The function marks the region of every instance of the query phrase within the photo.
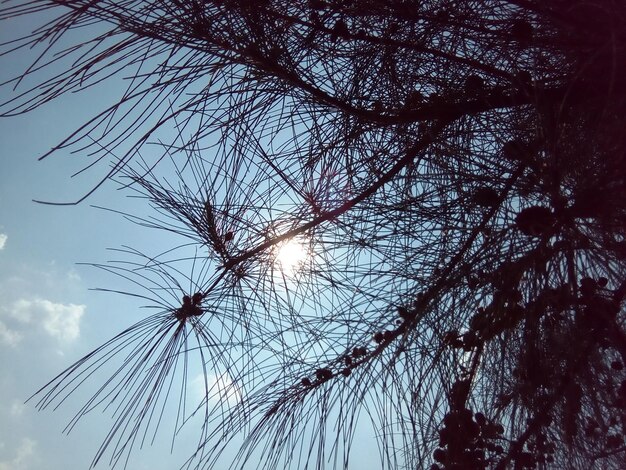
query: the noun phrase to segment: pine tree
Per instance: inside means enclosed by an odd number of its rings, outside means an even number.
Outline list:
[[[2,46],[8,54],[33,46],[46,49],[38,63],[5,85],[22,90],[0,108],[3,116],[26,112],[61,95],[122,75],[131,79],[118,100],[50,151],[77,150],[97,161],[112,161],[101,182],[117,179],[147,200],[156,216],[137,223],[173,232],[173,252],[161,256],[125,249],[126,262],[99,266],[127,278],[158,310],[64,371],[34,395],[41,408],[57,403],[73,392],[76,384],[104,362],[121,365],[75,416],[110,401],[119,406],[113,428],[98,451],[96,461],[108,452],[121,463],[145,432],[181,426],[194,411],[204,417],[197,451],[187,465],[210,469],[227,447],[243,436],[235,464],[256,468],[347,468],[356,426],[370,426],[378,431],[382,465],[391,468],[474,469],[535,468],[620,468],[626,453],[626,336],[623,300],[626,293],[626,196],[625,173],[626,7],[622,1],[431,1],[391,0],[343,1],[127,0],[7,1],[0,10],[2,21],[25,15],[52,21],[28,36]],[[187,406],[188,363],[219,376],[204,383],[207,400]],[[291,242],[305,254],[287,271],[278,253]],[[152,418],[165,409],[174,409],[176,424]]]

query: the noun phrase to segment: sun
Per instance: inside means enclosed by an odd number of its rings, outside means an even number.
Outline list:
[[[279,245],[276,251],[275,263],[282,273],[289,276],[293,275],[302,264],[308,257],[307,249],[302,241],[294,238],[292,238]]]

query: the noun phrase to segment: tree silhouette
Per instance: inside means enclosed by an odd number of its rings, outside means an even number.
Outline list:
[[[626,452],[626,336],[624,312],[626,242],[625,171],[626,7],[622,1],[328,1],[36,0],[6,2],[0,11],[3,21],[26,14],[47,21],[31,35],[3,45],[6,54],[38,46],[44,53],[24,74],[4,84],[22,90],[1,106],[2,116],[24,113],[63,94],[122,75],[130,79],[120,98],[49,152],[67,149],[91,156],[87,167],[103,160],[112,163],[102,182],[115,178],[152,206],[155,215],[148,219],[126,214],[140,224],[175,233],[172,250],[159,254],[120,249],[121,261],[98,266],[121,276],[157,311],[77,362],[34,394],[40,408],[57,405],[90,379],[100,384],[69,426],[95,407],[113,407],[114,424],[93,463],[109,452],[112,463],[120,462],[161,427],[176,431],[195,416],[203,419],[196,452],[185,465],[191,468],[211,468],[231,445],[237,449],[234,467],[347,468],[357,425],[376,428],[384,468],[496,469],[513,468],[621,468]],[[307,253],[291,272],[281,268],[277,253],[291,239]],[[188,387],[192,369],[203,373],[206,399],[193,404]]]

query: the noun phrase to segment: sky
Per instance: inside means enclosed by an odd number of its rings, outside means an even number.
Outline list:
[[[43,161],[37,159],[84,121],[94,110],[107,104],[115,89],[115,80],[98,89],[79,94],[65,96],[26,115],[0,118],[0,470],[50,470],[87,469],[112,422],[105,414],[91,413],[68,435],[61,433],[76,409],[71,403],[56,410],[37,411],[34,402],[24,403],[35,391],[75,361],[131,324],[147,314],[139,308],[141,302],[109,293],[95,292],[89,289],[116,285],[111,275],[95,268],[76,263],[103,263],[115,257],[108,249],[126,244],[159,243],[159,234],[138,227],[115,214],[91,207],[95,205],[118,209],[133,207],[132,201],[113,184],[108,184],[82,204],[75,206],[53,206],[36,203],[32,200],[60,202],[72,201],[83,195],[105,171],[102,166],[86,176],[70,177],[84,162],[80,156],[60,152]],[[171,434],[168,430],[156,445],[158,452],[148,446],[135,452],[127,468],[160,470],[178,468],[196,447],[181,442],[171,454],[169,446]],[[23,52],[0,58],[0,82],[13,77],[31,62],[34,55]],[[0,27],[0,42],[13,39],[34,26],[26,19],[3,21]],[[20,91],[4,86],[0,88],[0,102],[4,102]],[[96,468],[108,468],[105,461]]]
[[[66,130],[55,121],[66,109],[62,100],[54,105],[25,116],[0,120],[0,356],[0,470],[20,470],[88,468],[99,443],[112,423],[103,416],[91,415],[69,436],[61,434],[74,409],[70,407],[37,412],[33,402],[23,403],[30,395],[77,359],[108,339],[146,313],[138,309],[139,303],[110,293],[94,292],[91,288],[111,286],[111,276],[94,268],[76,264],[84,262],[106,262],[112,256],[106,247],[116,247],[137,239],[137,228],[117,215],[93,208],[89,204],[119,206],[123,197],[112,185],[106,186],[87,202],[77,206],[54,206],[38,204],[31,200],[55,198],[55,194],[80,195],[82,182],[75,185],[61,156],[54,156],[48,161],[38,162],[36,158]],[[156,453],[148,450],[136,455],[138,463],[128,468],[175,468],[188,457],[189,451],[170,456],[169,451]]]
[[[116,214],[92,207],[99,206],[127,210],[141,215],[145,209],[114,184],[106,184],[84,202],[75,206],[40,205],[32,200],[59,202],[76,200],[87,192],[104,172],[103,166],[77,177],[70,176],[85,163],[81,156],[58,152],[40,162],[38,158],[110,101],[119,91],[120,82],[112,78],[100,87],[78,94],[70,94],[24,115],[0,118],[0,358],[0,470],[46,470],[87,469],[112,422],[106,413],[90,412],[68,436],[62,432],[76,408],[67,403],[56,410],[36,411],[36,401],[25,402],[36,390],[75,361],[147,314],[140,309],[141,301],[91,289],[115,286],[118,281],[108,273],[79,263],[104,263],[116,256],[106,248],[147,244],[152,248],[173,243],[166,235],[138,227]],[[169,447],[171,432],[165,431],[154,445],[134,452],[127,468],[161,470],[179,468],[195,448],[191,431],[185,430],[172,453]],[[18,74],[33,60],[33,54],[23,51],[0,59],[0,83]],[[4,21],[0,28],[0,42],[10,40],[32,29],[28,16],[17,20]],[[355,466],[363,470],[379,468],[374,439],[355,458]],[[20,92],[4,85],[0,90],[0,104]],[[109,468],[104,461],[96,468]]]

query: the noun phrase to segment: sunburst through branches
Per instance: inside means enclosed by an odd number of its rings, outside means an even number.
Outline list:
[[[288,276],[293,276],[306,260],[310,256],[304,243],[295,237],[284,242],[275,248],[275,263],[284,274]]]

